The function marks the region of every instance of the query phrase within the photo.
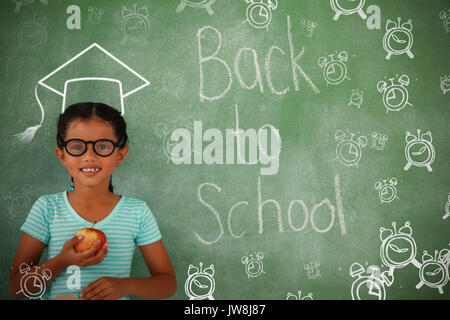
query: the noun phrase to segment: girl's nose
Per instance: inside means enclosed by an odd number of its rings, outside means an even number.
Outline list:
[[[87,144],[87,149],[84,155],[82,156],[97,157],[97,155],[94,150],[94,145],[92,144]]]

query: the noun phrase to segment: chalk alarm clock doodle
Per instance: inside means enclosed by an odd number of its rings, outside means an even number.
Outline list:
[[[331,54],[329,55],[330,59],[323,57],[318,58],[318,64],[323,70],[323,76],[328,86],[329,84],[334,85],[338,85],[346,79],[351,80],[347,75],[348,71],[345,63],[348,59],[348,55],[346,51],[340,51],[342,52]],[[337,58],[335,58],[335,54],[337,54]]]
[[[388,136],[378,132],[372,132],[372,148],[379,151],[383,150],[386,145],[386,141],[388,140]]]
[[[356,277],[355,281],[352,284],[351,288],[351,292],[352,300],[386,300],[386,286],[391,286],[394,280],[394,276],[385,271],[381,274],[379,267],[375,266],[370,266],[365,269],[361,264],[357,263],[353,263],[350,268],[350,274],[352,278]]]
[[[313,294],[310,292],[306,295],[302,297],[302,292],[300,289],[297,294],[294,294],[290,292],[288,293],[287,294],[286,300],[313,300]]]
[[[442,288],[448,283],[449,279],[449,270],[448,270],[450,259],[450,250],[446,249],[442,249],[439,253],[436,249],[434,257],[425,251],[423,253],[422,260],[422,264],[420,268],[419,273],[420,282],[416,285],[416,289],[420,289],[423,285],[427,285],[429,287],[438,289],[439,293],[442,294],[444,293]]]
[[[30,266],[25,263],[21,263],[19,271],[22,276],[20,282],[20,286],[21,290],[16,293],[22,293],[28,298],[34,300],[41,299],[44,294],[46,290],[46,283],[52,276],[51,270],[47,269],[43,269],[41,274],[38,272],[40,267],[34,267],[33,270]]]
[[[334,12],[335,10],[335,15],[333,18],[333,20],[337,21],[341,15],[352,15],[350,14],[358,13],[363,20],[367,18],[366,14],[363,10],[363,8],[365,4],[365,0],[330,0],[330,5]]]
[[[440,87],[444,95],[448,91],[450,91],[450,75],[448,75],[440,78]]]
[[[203,269],[203,262],[199,262],[199,268],[192,266],[194,265],[189,265],[188,274],[188,278],[185,283],[185,292],[188,297],[192,300],[203,300],[205,299],[214,300],[213,294],[215,289],[214,270],[214,265],[211,265],[207,268]]]
[[[382,203],[387,202],[391,202],[395,199],[397,198],[397,191],[396,187],[397,183],[397,179],[394,177],[389,180],[387,183],[387,179],[384,179],[383,182],[378,181],[375,185],[375,189],[378,190],[378,194],[380,199]]]
[[[411,19],[401,25],[401,19],[402,18],[398,17],[396,22],[388,19],[386,23],[386,32],[383,38],[383,49],[387,52],[386,59],[389,60],[392,55],[396,55],[407,54],[409,58],[413,59],[414,56],[411,50],[413,44],[412,23]]]
[[[397,232],[396,227],[396,222],[392,222],[393,229],[386,229],[383,227],[380,228],[380,239],[382,243],[380,247],[380,254],[383,264],[389,268],[389,273],[391,276],[396,268],[402,268],[412,262],[415,266],[419,265],[418,261],[415,258],[417,251],[417,247],[415,241],[412,237],[412,229],[408,220]]]
[[[443,21],[443,25],[446,33],[449,33],[450,31],[450,9],[446,10],[444,10],[440,12],[439,16]]]
[[[355,166],[357,167],[362,156],[362,150],[367,144],[367,139],[365,136],[361,136],[354,140],[355,134],[351,133],[347,139],[346,136],[348,135],[341,130],[337,130],[335,134],[335,140],[339,142],[336,148],[336,153],[337,157],[333,161],[337,159],[346,166]]]
[[[359,108],[360,108],[364,100],[363,97],[363,90],[356,89],[352,89],[352,91],[348,105],[353,105]]]
[[[243,22],[249,22],[249,24],[256,28],[265,28],[267,29],[271,22],[272,18],[272,10],[275,10],[278,6],[278,0],[268,0],[266,4],[264,1],[266,0],[245,0],[249,5],[246,10],[246,17],[247,19]]]
[[[426,167],[429,172],[433,171],[431,165],[435,159],[435,149],[432,143],[432,135],[429,131],[425,134],[421,134],[420,128],[417,131],[417,136],[412,134],[408,130],[406,133],[406,137],[405,139],[407,144],[405,148],[405,156],[407,160],[407,164],[405,165],[404,170],[407,171],[413,165],[419,167]]]
[[[45,18],[37,18],[35,13],[32,18],[24,15],[21,20],[21,25],[19,26],[18,37],[19,45],[27,49],[35,49],[40,47],[47,43],[47,39],[48,37],[46,29],[47,22]]]
[[[450,217],[450,194],[449,192],[448,199],[448,200],[445,206],[445,214],[442,218],[442,219],[446,219],[446,218]]]
[[[14,192],[8,191],[4,193],[2,197],[7,202],[7,206],[11,219],[24,217],[28,212],[30,208],[32,201],[30,197],[32,192],[32,186],[28,185],[25,185],[20,192]]]
[[[184,10],[186,6],[189,7],[196,9],[205,9],[209,15],[213,15],[214,13],[212,9],[212,6],[215,1],[216,0],[181,0],[181,1],[176,10],[176,13],[180,13]]]
[[[122,18],[121,25],[122,31],[125,35],[125,36],[134,40],[140,40],[146,36],[149,31],[149,21],[148,19],[149,15],[147,6],[143,6],[142,8],[137,9],[137,4],[133,4],[133,9],[128,9],[126,6],[122,6]]]
[[[264,257],[263,253],[259,252],[258,252],[255,257],[251,254],[247,257],[247,256],[242,257],[241,261],[245,266],[245,270],[249,278],[252,277],[257,277],[263,273],[265,273],[263,270],[263,265],[262,261]]]
[[[401,110],[408,105],[413,106],[409,101],[409,96],[408,91],[406,87],[409,86],[410,81],[408,75],[401,75],[394,83],[395,78],[388,79],[389,83],[385,81],[379,81],[377,84],[377,88],[378,92],[383,93],[383,103],[386,108],[386,114],[389,111],[397,112]]]

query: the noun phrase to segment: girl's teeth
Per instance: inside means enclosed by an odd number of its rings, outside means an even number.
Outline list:
[[[99,168],[95,169],[82,169],[82,171],[87,172],[96,172],[100,170]]]

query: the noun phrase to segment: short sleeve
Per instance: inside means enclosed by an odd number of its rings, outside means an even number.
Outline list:
[[[137,245],[141,246],[153,243],[161,239],[161,234],[156,221],[152,213],[147,204],[144,204],[143,210],[142,214],[140,218],[139,230],[135,240]]]
[[[24,232],[46,244],[48,244],[50,237],[49,225],[48,220],[48,208],[47,203],[44,196],[41,196],[33,205],[24,223],[21,227],[20,230]]]

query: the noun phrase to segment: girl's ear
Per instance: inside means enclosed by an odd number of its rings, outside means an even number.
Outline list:
[[[64,163],[65,159],[64,151],[58,147],[57,146],[55,150],[58,157],[61,161],[62,162]]]
[[[117,164],[116,162],[116,167],[118,167],[125,158],[129,150],[129,147],[127,146],[122,147],[124,148],[119,149],[118,153]]]

